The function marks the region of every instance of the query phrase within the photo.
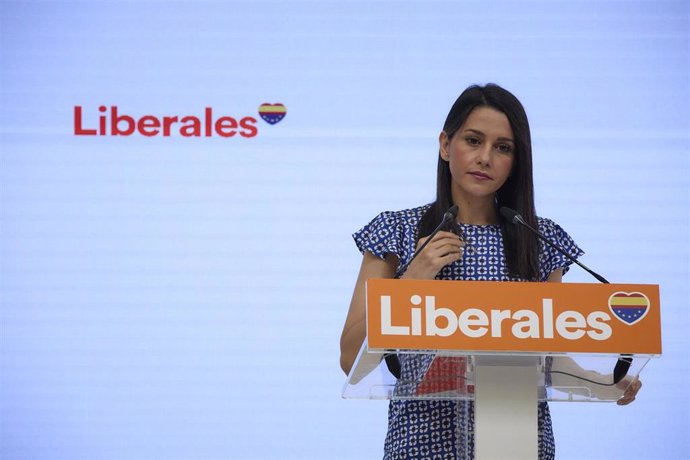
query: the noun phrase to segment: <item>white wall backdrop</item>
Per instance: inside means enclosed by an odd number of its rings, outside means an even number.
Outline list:
[[[468,84],[494,81],[513,91],[525,104],[533,129],[538,212],[559,222],[587,252],[583,261],[615,282],[661,284],[664,356],[646,369],[642,393],[632,406],[552,404],[559,459],[677,459],[690,457],[689,289],[690,21],[687,1],[255,1],[143,2],[11,1],[0,2],[0,459],[380,459],[386,426],[386,403],[342,400],[338,340],[361,258],[349,235],[382,210],[417,206],[433,199],[438,132],[453,101]],[[95,128],[101,104],[135,116],[203,116],[206,106],[221,116],[257,118],[256,137],[75,136],[73,109],[82,106],[86,123]],[[263,102],[285,104],[288,116],[272,127],[257,116]],[[590,281],[584,272],[573,269],[566,281]]]

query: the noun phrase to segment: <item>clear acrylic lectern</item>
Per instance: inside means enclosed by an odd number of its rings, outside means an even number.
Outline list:
[[[658,286],[642,285],[608,285],[608,291],[602,291],[601,285],[563,285],[554,287],[555,283],[520,283],[454,282],[441,286],[438,281],[369,280],[367,284],[367,335],[377,341],[373,348],[366,339],[348,376],[342,394],[344,398],[450,400],[472,401],[474,409],[474,433],[465,434],[474,442],[476,459],[537,459],[537,406],[540,401],[596,402],[614,402],[621,398],[626,389],[639,375],[651,358],[660,356],[660,323],[658,313]],[[495,340],[481,347],[471,347],[467,337],[452,339],[454,330],[443,329],[451,316],[449,307],[442,311],[446,318],[438,321],[448,340],[463,344],[462,348],[453,348],[434,336],[434,342],[422,342],[424,333],[435,330],[419,326],[400,326],[409,315],[411,298],[416,307],[423,295],[433,307],[415,316],[427,322],[439,319],[439,298],[449,305],[449,299],[458,299],[453,314],[458,312],[458,329],[464,319],[471,318],[476,328],[470,330],[481,332],[483,313],[472,311],[473,317],[463,312],[462,299],[470,299],[473,306],[478,306],[474,294],[487,288],[508,290],[510,303],[524,304],[535,303],[528,290],[538,290],[536,299],[549,300],[548,306],[578,293],[593,299],[593,310],[574,311],[578,307],[571,302],[567,310],[551,309],[555,329],[572,342],[573,351],[568,351],[569,340],[554,341],[555,351],[506,350],[494,329]],[[635,330],[624,327],[648,315],[647,309],[656,311],[646,325],[657,333],[646,347],[646,352],[625,337],[634,337]],[[492,318],[512,319],[512,324],[527,328],[530,322],[516,320],[532,316],[523,309],[511,315],[495,309],[486,312],[487,336]],[[624,356],[626,371],[614,383],[614,370]],[[615,340],[606,352],[595,351],[607,339]],[[597,297],[608,298],[609,313],[604,312]],[[574,337],[587,339],[595,345],[579,345]],[[401,337],[406,333],[413,337],[410,348],[401,347],[410,337]],[[438,347],[419,347],[418,343],[438,343]],[[495,306],[499,300],[490,299],[486,304]],[[542,347],[550,341],[533,341]],[[623,319],[617,325],[615,317],[618,313]],[[647,304],[641,305],[640,296],[644,296]]]

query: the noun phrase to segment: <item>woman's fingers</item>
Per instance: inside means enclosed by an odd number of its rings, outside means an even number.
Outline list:
[[[432,279],[444,266],[449,264],[462,258],[464,251],[464,243],[458,236],[450,232],[442,231],[437,233],[408,268],[409,277],[416,278],[427,278]],[[418,248],[426,242],[429,238],[421,238],[418,243]]]
[[[463,254],[463,250],[459,252],[455,252],[449,253],[439,259],[442,267],[449,264],[461,259]]]
[[[443,256],[450,254],[461,254],[464,250],[464,243],[457,235],[449,234],[445,236],[438,240],[437,250],[440,255]]]
[[[623,395],[617,402],[618,405],[625,405],[629,404],[635,400],[637,394],[642,386],[642,382],[636,378],[629,384],[625,391]]]
[[[442,257],[448,254],[459,253],[464,251],[463,245],[449,242],[439,242],[439,244],[431,248],[432,253],[437,256]]]
[[[448,232],[440,232],[425,249],[429,251],[427,255],[429,261],[437,271],[446,265],[458,260],[462,257],[464,250],[464,244],[460,238],[456,235]]]
[[[464,246],[464,242],[455,234],[448,232],[439,232],[427,246],[425,250],[429,249],[438,251],[455,252],[459,251],[462,246]],[[420,239],[420,245],[424,243],[427,239]]]

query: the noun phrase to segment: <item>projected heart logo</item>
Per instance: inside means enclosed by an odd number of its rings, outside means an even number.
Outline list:
[[[650,309],[650,303],[648,298],[643,293],[635,292],[629,293],[620,291],[610,295],[608,302],[610,309],[617,319],[627,325],[632,325],[638,322],[644,318]]]
[[[263,120],[272,125],[273,125],[279,122],[285,117],[287,110],[285,106],[281,103],[269,104],[271,103],[264,103],[259,106],[258,110],[259,114]]]

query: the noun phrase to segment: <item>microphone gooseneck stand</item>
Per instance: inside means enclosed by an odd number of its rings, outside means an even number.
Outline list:
[[[424,243],[417,249],[409,261],[397,271],[396,278],[399,278],[407,269],[411,263],[425,248],[429,244],[433,238],[443,227],[451,222],[454,222],[457,217],[458,211],[458,205],[453,205],[445,212],[440,223],[428,237]],[[401,366],[397,354],[393,353],[389,353],[384,355],[385,362],[390,373],[397,379],[399,379],[401,375]]]
[[[571,261],[581,267],[600,282],[606,284],[611,284],[605,278],[592,270],[577,260],[562,248],[547,238],[536,229],[529,225],[517,211],[507,207],[501,207],[499,211],[502,216],[509,222],[516,225],[520,225],[526,228],[537,236],[551,247],[555,249]],[[590,382],[598,384],[610,386],[618,383],[626,376],[633,361],[631,355],[622,354],[615,365],[613,373],[613,384],[605,384],[597,382]]]

